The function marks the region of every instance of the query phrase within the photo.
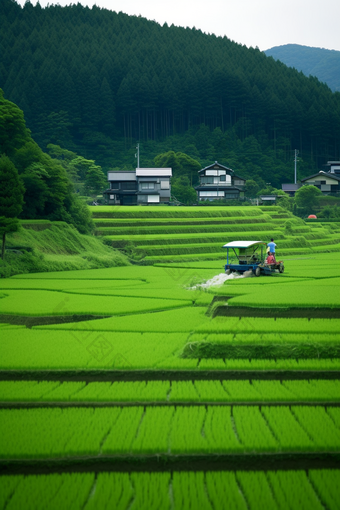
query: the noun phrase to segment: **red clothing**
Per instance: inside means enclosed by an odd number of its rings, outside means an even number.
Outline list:
[[[269,264],[275,264],[276,262],[275,257],[273,255],[269,255],[267,258],[266,263]]]

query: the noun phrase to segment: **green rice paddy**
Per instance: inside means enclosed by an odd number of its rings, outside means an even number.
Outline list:
[[[306,223],[278,207],[217,207],[212,208],[194,207],[190,208],[176,207],[148,207],[148,211],[139,211],[129,207],[114,207],[98,207],[92,211],[97,228],[96,234],[101,236],[114,247],[125,250],[127,254],[142,260],[149,265],[158,262],[169,262],[177,260],[214,260],[220,255],[220,245],[234,240],[265,239],[273,237],[280,242],[280,253],[285,255],[289,253],[299,254],[306,253],[340,251],[340,235],[337,230],[337,223],[321,224]]]
[[[151,207],[97,207],[92,209],[98,233],[121,248],[132,258],[141,259],[141,264],[105,269],[25,274],[1,280],[0,296],[0,509],[39,508],[89,509],[93,508],[148,509],[338,509],[340,442],[340,237],[335,224],[307,224],[276,207],[213,208]],[[225,257],[221,246],[234,239],[253,239],[254,234],[266,241],[273,236],[286,269],[283,275],[230,279],[215,287],[205,283],[224,271]]]

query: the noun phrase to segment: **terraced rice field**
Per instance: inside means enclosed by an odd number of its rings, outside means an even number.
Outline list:
[[[122,208],[96,209],[101,224],[115,220],[108,228],[129,229],[151,222],[168,230],[163,245],[161,233],[136,234],[145,248],[179,246],[166,242],[173,236],[170,227],[196,227],[196,246],[209,245],[205,219],[219,227],[229,218],[236,223],[226,223],[225,235],[219,230],[219,253],[201,252],[196,261],[187,261],[182,253],[151,264],[107,269],[19,275],[1,281],[0,317],[2,338],[0,346],[0,509],[38,508],[89,509],[93,508],[144,509],[339,509],[338,488],[340,484],[340,252],[325,249],[333,234],[324,226],[295,225],[307,231],[296,235],[314,235],[320,229],[320,245],[308,245],[300,255],[284,247],[285,238],[272,233],[277,219],[287,221],[277,209],[243,208],[239,215],[235,208],[201,208],[201,213],[190,208],[135,208]],[[252,231],[274,236],[285,265],[285,274],[256,278],[229,278],[216,287],[205,283],[223,272],[224,258],[221,246],[241,234],[244,220],[262,220],[254,223]],[[123,234],[128,242],[135,243],[134,234]]]
[[[307,223],[278,207],[269,207],[185,207],[174,207],[170,208],[148,207],[148,211],[137,211],[132,207],[101,207],[93,208],[93,214],[97,229],[96,234],[104,237],[107,243],[126,252],[146,264],[195,260],[219,260],[221,256],[221,245],[234,240],[265,239],[275,237],[275,241],[279,243],[281,255],[336,251],[340,250],[340,237],[339,224],[335,222],[323,223]]]

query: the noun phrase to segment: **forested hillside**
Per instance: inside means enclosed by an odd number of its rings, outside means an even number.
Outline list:
[[[199,30],[163,25],[141,18],[94,7],[90,9],[79,4],[66,7],[52,6],[43,9],[26,2],[23,9],[13,0],[2,0],[0,4],[2,39],[0,51],[0,84],[7,98],[19,105],[35,140],[45,150],[48,143],[56,144],[101,164],[105,168],[126,166],[133,168],[136,141],[141,142],[141,166],[153,166],[154,156],[167,151],[183,152],[196,159],[203,166],[215,160],[228,165],[248,178],[256,178],[264,184],[267,180],[276,186],[293,179],[293,149],[299,149],[301,158],[298,170],[301,176],[309,174],[327,161],[340,158],[340,93],[333,93],[315,78],[309,78],[255,49],[236,44],[227,38],[204,34]]]
[[[330,50],[322,48],[309,47],[295,44],[289,44],[271,48],[265,51],[266,56],[272,56],[274,59],[279,60],[288,66],[303,72],[307,76],[316,76],[320,81],[325,83],[330,87],[332,91],[340,91],[340,51]]]
[[[23,113],[18,106],[4,98],[2,90],[0,88],[0,156],[13,164],[23,186],[23,205],[20,217],[26,219],[35,219],[46,218],[50,220],[64,221],[74,226],[82,233],[89,233],[93,225],[90,214],[87,207],[74,192],[74,186],[66,169],[57,159],[53,159],[43,151],[32,138],[29,130],[27,129]],[[11,200],[7,196],[3,206],[7,211]],[[2,187],[4,184],[4,174],[2,173],[0,178]],[[2,169],[7,165],[5,161],[2,165]],[[18,195],[17,201],[21,200]]]

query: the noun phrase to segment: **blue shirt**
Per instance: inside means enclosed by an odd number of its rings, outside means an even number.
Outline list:
[[[274,242],[271,242],[266,245],[270,248],[270,252],[275,253],[275,249],[276,245]]]

